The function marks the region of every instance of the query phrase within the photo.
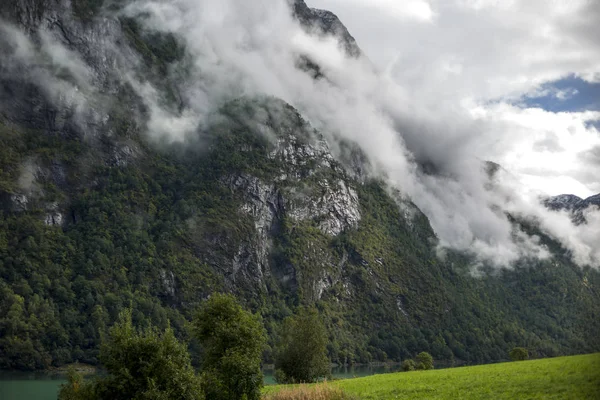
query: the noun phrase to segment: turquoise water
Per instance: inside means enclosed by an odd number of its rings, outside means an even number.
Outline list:
[[[338,367],[332,368],[332,377],[338,379],[344,379],[367,376],[384,373],[395,372],[400,371],[400,365],[384,366],[376,366],[360,365],[362,366]],[[265,377],[264,381],[266,385],[276,384],[274,379],[272,370],[265,370],[264,373]]]
[[[14,373],[0,372],[0,400],[56,400],[60,384],[64,382],[64,377],[39,373]]]
[[[64,376],[39,373],[0,372],[0,400],[56,400],[58,391],[60,386],[65,380]],[[340,379],[372,375],[375,374],[397,371],[399,367],[369,366],[358,366],[356,367],[337,367],[332,370],[332,375],[336,378]],[[265,370],[265,385],[274,384],[273,371],[269,370]]]

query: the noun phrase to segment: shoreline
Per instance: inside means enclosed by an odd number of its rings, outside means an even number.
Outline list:
[[[371,362],[369,363],[363,363],[343,364],[331,363],[330,366],[332,368],[343,368],[366,367],[396,367],[402,364],[399,362]],[[275,369],[274,364],[264,364],[262,368],[264,370],[268,370],[270,371]]]
[[[51,367],[46,369],[26,371],[22,370],[0,370],[0,373],[26,373],[52,375],[66,375],[71,367],[77,372],[83,375],[94,375],[100,373],[102,369],[95,365],[79,363],[74,363],[56,367]],[[371,362],[369,363],[363,363],[343,364],[331,363],[331,368],[350,369],[357,367],[390,368],[398,367],[402,363],[398,362]],[[263,371],[274,371],[275,369],[274,364],[264,364],[262,368]]]

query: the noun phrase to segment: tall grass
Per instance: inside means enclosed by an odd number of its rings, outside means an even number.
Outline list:
[[[325,384],[311,385],[313,386],[303,385],[285,387],[275,392],[266,394],[263,398],[263,400],[358,400],[358,396],[346,394],[340,387],[334,387],[324,383]]]

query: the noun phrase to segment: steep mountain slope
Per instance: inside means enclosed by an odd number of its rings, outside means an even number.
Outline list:
[[[562,210],[566,210],[573,211],[577,205],[581,203],[582,199],[577,196],[570,194],[564,194],[562,195],[555,196],[544,200],[544,205],[549,208],[556,211]]]
[[[584,213],[595,208],[600,208],[600,194],[594,195],[584,199],[582,199],[577,196],[570,194],[564,194],[544,199],[543,204],[548,208],[554,211],[567,211],[572,214],[573,221],[578,224],[585,223],[586,219]]]
[[[355,40],[346,28],[335,14],[327,10],[314,9],[307,6],[304,0],[293,0],[292,6],[294,15],[300,23],[310,30],[315,30],[319,33],[331,35],[338,37],[343,48],[350,56],[359,57],[362,53]]]
[[[336,160],[326,140],[293,107],[276,98],[256,96],[230,99],[221,103],[199,128],[180,141],[168,142],[149,136],[150,112],[139,91],[140,82],[149,82],[160,91],[164,108],[181,109],[180,88],[185,82],[185,47],[173,34],[145,31],[137,20],[113,13],[117,3],[97,1],[12,0],[1,3],[0,47],[6,55],[0,62],[0,368],[40,369],[76,361],[95,363],[100,337],[124,307],[132,307],[135,323],[166,326],[169,320],[181,336],[186,336],[186,321],[197,304],[214,291],[230,291],[262,315],[273,343],[280,322],[300,304],[316,304],[330,331],[329,353],[335,363],[407,358],[425,349],[444,362],[485,362],[504,359],[512,346],[525,345],[539,357],[599,350],[600,273],[573,265],[553,239],[539,234],[559,256],[546,260],[522,260],[515,268],[471,276],[471,258],[450,252],[441,260],[436,251],[437,240],[426,217],[410,201],[364,173],[364,156],[354,143],[341,143]],[[311,10],[301,1],[294,2],[294,13],[303,24],[340,35],[350,54],[360,55],[354,40],[333,14]],[[136,77],[123,76],[120,66],[133,64]],[[272,360],[268,348],[264,360]]]

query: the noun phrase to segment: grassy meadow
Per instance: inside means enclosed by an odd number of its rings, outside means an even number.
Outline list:
[[[394,399],[576,399],[600,399],[600,353],[595,354],[465,367],[436,370],[393,373],[336,381],[309,387],[301,385],[295,387],[283,386],[273,386],[265,389],[265,400],[286,400],[375,399],[379,400]]]

